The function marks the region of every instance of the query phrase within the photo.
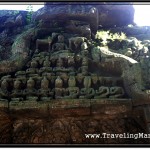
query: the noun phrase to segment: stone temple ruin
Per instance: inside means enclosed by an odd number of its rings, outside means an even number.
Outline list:
[[[87,138],[86,135],[91,134],[114,133],[118,134],[129,133],[134,134],[141,133],[145,134],[149,133],[149,107],[150,99],[148,89],[143,88],[142,71],[139,61],[133,58],[110,49],[102,45],[96,46],[94,42],[96,33],[100,25],[105,28],[112,28],[116,26],[119,28],[124,25],[132,24],[133,18],[129,18],[131,14],[120,13],[120,20],[115,20],[117,9],[120,10],[119,7],[126,8],[128,13],[133,9],[131,5],[123,6],[119,5],[114,8],[110,5],[103,4],[99,5],[95,3],[84,4],[64,2],[55,2],[51,3],[45,3],[45,6],[33,14],[32,19],[35,25],[18,35],[12,45],[11,56],[8,60],[4,60],[0,62],[0,72],[1,78],[0,83],[0,143],[3,144],[138,144],[149,143],[148,138],[139,138],[135,140],[134,138]],[[101,11],[106,9],[110,10],[106,13]],[[122,16],[125,16],[122,22]]]

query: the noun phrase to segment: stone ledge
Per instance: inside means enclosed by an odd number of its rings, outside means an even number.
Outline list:
[[[44,107],[48,105],[49,107],[50,108],[54,108],[52,109],[59,108],[75,108],[86,107],[90,107],[94,105],[111,105],[122,104],[126,105],[127,104],[131,106],[132,106],[131,99],[64,99],[60,99],[52,100],[51,99],[44,101],[28,100],[23,101],[15,100],[10,102],[9,104],[9,108],[12,109],[24,109],[28,108],[29,109],[40,108]],[[2,103],[1,101],[0,104]]]
[[[34,117],[55,117],[74,116],[85,116],[101,114],[104,115],[114,115],[128,112],[132,110],[132,104],[130,99],[117,99],[119,100],[105,99],[100,100],[98,99],[68,99],[66,100],[55,100],[39,101],[39,102],[31,100],[25,101],[11,101],[9,104],[9,108],[10,112],[13,112],[11,114],[19,116]]]

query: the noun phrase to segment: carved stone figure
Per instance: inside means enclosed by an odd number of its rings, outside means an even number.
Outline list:
[[[125,93],[122,87],[114,86],[112,87],[110,87],[110,94],[109,98],[122,98],[123,97]]]
[[[63,86],[63,82],[61,78],[59,77],[61,76],[58,76],[55,81],[55,87],[58,88],[62,88]]]
[[[0,95],[3,99],[4,98],[8,97],[9,92],[8,91],[9,84],[8,83],[7,79],[5,79],[1,81]]]
[[[63,59],[59,58],[57,61],[56,66],[59,67],[63,67],[64,66],[63,61]]]
[[[18,97],[22,96],[23,92],[22,94],[21,85],[21,81],[18,79],[17,78],[14,82],[14,86],[13,84],[14,89],[12,90],[11,97]]]
[[[32,60],[36,60],[37,61],[39,66],[43,66],[43,62],[44,62],[46,57],[49,57],[50,54],[47,52],[39,52],[41,53],[34,54]]]
[[[66,58],[68,59],[67,65],[69,66],[67,67],[73,67],[75,64],[74,57],[70,57]]]
[[[40,54],[42,53],[38,53],[36,57],[36,55],[34,56],[33,57],[34,61],[35,59],[39,65],[42,66],[43,62],[45,59],[45,57]]]
[[[54,93],[54,98],[57,99],[61,99],[64,93],[63,82],[61,78],[59,77],[61,76],[58,76],[55,81],[55,88],[53,89]]]
[[[82,66],[81,69],[82,74],[84,75],[88,75],[88,66]]]
[[[62,73],[60,77],[63,79],[64,85],[64,86],[68,84],[68,80],[69,78],[67,74],[68,73]]]
[[[34,59],[33,58],[30,64],[30,68],[37,68],[38,66],[38,62]]]
[[[89,88],[85,89],[87,88],[82,88],[80,91],[80,95],[82,96],[78,97],[82,99],[83,97],[84,99],[87,98],[88,99],[93,98],[93,97],[95,93],[95,92],[93,88]]]
[[[64,59],[61,58],[57,59],[56,66],[56,67],[53,68],[53,71],[58,75],[60,75],[60,73],[65,72],[66,69],[64,67],[63,60]]]
[[[83,81],[84,77],[82,73],[78,73],[76,77],[78,86],[80,87],[83,86]]]
[[[65,98],[69,98],[74,99],[72,98],[77,98],[79,94],[79,89],[80,88],[76,87],[76,80],[74,76],[70,76],[68,82],[68,87],[65,92],[65,93],[68,95],[63,97]]]
[[[38,62],[36,60],[32,59],[32,61],[30,63],[30,68],[26,69],[26,74],[36,74],[38,71],[37,66],[38,68]]]
[[[40,96],[43,97],[48,97],[51,98],[49,97],[53,95],[53,92],[50,91],[49,86],[49,81],[44,75],[44,77],[41,81],[41,87],[38,91]]]
[[[78,53],[81,49],[81,45],[85,40],[87,38],[83,37],[71,37],[69,40],[69,47],[70,49],[75,51],[75,53]]]
[[[85,76],[84,79],[84,83],[83,81],[84,86],[85,87],[80,90],[80,96],[81,94],[80,98],[89,98],[87,99],[92,98],[93,98],[95,93],[94,89],[92,88],[91,87],[91,77],[89,76]]]
[[[81,45],[81,54],[83,57],[87,57],[89,53],[87,43],[85,42],[84,41]]]
[[[16,90],[20,90],[21,86],[21,81],[17,79],[16,81],[15,79],[14,86],[15,91]]]
[[[35,88],[35,82],[31,76],[27,81],[27,83],[26,88],[23,92],[25,96],[36,95],[37,95],[37,92]]]
[[[43,63],[43,67],[50,67],[51,63],[48,56],[46,56],[45,61]]]
[[[82,66],[88,66],[88,58],[86,57],[85,56],[82,60]]]
[[[74,57],[68,57],[68,63],[67,61],[68,69],[67,67],[69,74],[75,74],[75,67],[74,69],[75,64]]]
[[[39,52],[37,56],[35,56],[33,55],[32,59],[28,64],[27,62],[27,67],[30,67],[31,65],[31,61],[34,60],[36,61],[39,66],[40,62],[39,64],[40,60],[40,57]]]
[[[52,72],[52,67],[50,67],[51,63],[49,59],[49,56],[46,56],[44,61],[43,62],[43,66],[44,67],[40,68],[39,73],[48,72]]]
[[[46,44],[47,45],[48,43],[48,49],[49,53],[51,49],[50,50],[51,47],[52,39],[51,35],[50,37],[49,35],[47,39],[37,39],[36,42],[36,51],[39,52],[39,48],[38,50],[40,44],[45,45]]]
[[[38,64],[37,58],[36,60],[35,58],[37,57],[34,58],[26,64],[26,67],[31,68],[37,68]]]
[[[95,91],[95,96],[93,97],[97,99],[98,98],[107,98],[108,97],[110,92],[109,91],[109,87],[104,86],[100,86],[102,87],[99,87],[99,89]]]
[[[84,88],[90,88],[91,86],[91,77],[89,76],[85,76],[84,79],[83,85],[84,83]]]
[[[66,44],[64,42],[64,36],[62,35],[58,35],[58,39],[57,43],[53,44],[52,47],[52,52],[63,50],[67,50],[68,48]]]
[[[82,60],[82,64],[78,71],[82,73],[84,75],[88,75],[88,58],[86,57],[85,56]]]
[[[49,79],[48,81],[46,77],[44,77],[41,82],[41,89],[46,90],[48,90],[49,86]]]
[[[30,77],[27,82],[27,89],[34,89],[35,83],[35,81]]]

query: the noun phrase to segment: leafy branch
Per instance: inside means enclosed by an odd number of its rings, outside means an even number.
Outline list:
[[[31,21],[33,12],[33,6],[32,5],[28,5],[26,9],[28,12],[26,18],[28,25]]]

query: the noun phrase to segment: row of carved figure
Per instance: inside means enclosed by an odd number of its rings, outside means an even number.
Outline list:
[[[31,60],[26,66],[27,68],[25,72],[25,74],[40,74],[44,72],[53,72],[59,74],[59,72],[71,72],[75,73],[77,70],[77,72],[81,72],[85,74],[85,75],[88,74],[88,59],[87,57],[81,58],[81,56],[77,55],[76,54],[76,59],[73,55],[72,57],[66,56],[68,58],[57,58],[53,57],[51,58],[48,56],[36,57]]]
[[[51,53],[62,50],[67,50],[74,51],[75,53],[80,51],[81,49],[81,51],[87,49],[87,39],[84,37],[73,37],[69,38],[67,43],[69,44],[69,47],[66,43],[65,39],[63,35],[59,35],[58,33],[52,33],[52,36],[48,36],[48,38],[46,39],[37,39],[36,42],[36,52],[39,52],[39,45],[48,44],[48,51]],[[57,41],[54,42],[54,39],[57,38]]]
[[[53,67],[59,65],[69,67],[69,66],[73,66],[80,61],[81,63],[81,57],[79,61],[77,57],[76,56],[76,60],[74,56],[71,57],[67,56],[66,57],[68,58],[64,59],[66,58],[60,58],[58,59],[53,57],[47,56],[41,56],[39,55],[38,57],[34,57],[27,65],[27,67],[33,68],[46,67]]]
[[[58,76],[55,80],[55,84],[53,88],[50,88],[49,85],[49,80],[45,77],[42,79],[41,84],[39,89],[36,89],[36,84],[34,80],[30,77],[27,81],[26,85],[24,89],[21,86],[22,82],[19,80],[18,79],[14,81],[13,86],[14,86],[13,90],[9,90],[9,82],[5,79],[1,82],[0,95],[2,98],[11,97],[15,97],[34,96],[49,97],[57,99],[62,98],[106,98],[108,97],[113,98],[111,97],[119,98],[124,96],[124,91],[122,87],[118,86],[106,87],[108,86],[101,86],[96,89],[92,88],[91,87],[91,80],[87,80],[90,78],[86,77],[85,76],[84,83],[84,87],[82,88],[77,87],[76,84],[75,77],[73,77],[73,76],[68,79],[68,87],[66,88],[63,87],[63,80]]]
[[[32,86],[37,89],[40,89],[42,85],[47,84],[49,89],[50,87],[51,89],[55,87],[61,88],[62,87],[66,88],[69,87],[79,87],[80,89],[83,87],[87,88],[91,87],[95,89],[96,89],[101,86],[113,86],[117,85],[119,86],[123,86],[123,83],[122,78],[118,77],[107,77],[99,76],[96,74],[92,74],[89,76],[85,76],[81,73],[78,73],[76,76],[72,75],[68,75],[67,73],[63,73],[59,76],[56,76],[52,73],[46,73],[41,76],[26,77],[26,76],[19,74],[16,78],[12,78],[11,75],[4,76],[1,80],[0,82],[1,84],[1,89],[20,89],[24,89],[28,86],[27,85],[31,81],[31,83],[36,86]],[[16,84],[18,85],[16,88]]]

